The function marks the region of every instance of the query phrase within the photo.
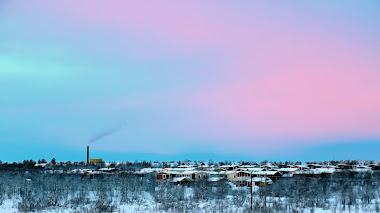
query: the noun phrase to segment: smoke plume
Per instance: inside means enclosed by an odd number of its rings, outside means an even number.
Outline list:
[[[125,122],[119,124],[114,126],[114,127],[107,129],[95,135],[88,140],[88,145],[97,141],[107,136],[111,135],[116,132],[120,131],[126,124]]]

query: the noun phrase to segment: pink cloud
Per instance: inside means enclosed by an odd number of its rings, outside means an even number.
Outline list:
[[[336,137],[347,138],[358,137],[362,138],[369,137],[380,137],[380,132],[377,128],[380,124],[380,87],[378,83],[380,79],[380,66],[371,59],[362,58],[355,50],[352,54],[344,52],[332,59],[330,58],[331,52],[320,52],[315,60],[310,60],[311,55],[297,56],[288,56],[283,59],[273,60],[273,64],[267,64],[269,68],[261,70],[260,74],[251,70],[264,67],[266,63],[252,63],[242,60],[239,66],[243,73],[235,72],[236,76],[233,81],[212,85],[208,88],[204,88],[196,94],[190,98],[190,103],[194,104],[215,120],[223,120],[223,123],[213,123],[215,129],[221,128],[225,130],[218,132],[226,137],[251,139],[258,138],[281,138],[285,139],[294,138]]]
[[[268,17],[258,12],[248,20],[237,14],[200,2],[183,2],[179,3],[171,1],[157,2],[137,2],[113,1],[112,5],[101,1],[70,1],[64,5],[57,5],[56,10],[94,27],[107,28],[124,33],[138,33],[166,39],[167,44],[177,44],[182,47],[204,46],[205,49],[209,48],[220,49],[231,57],[218,63],[224,68],[217,73],[222,76],[222,81],[210,79],[210,85],[205,85],[199,93],[194,95],[190,102],[208,112],[210,122],[225,121],[220,126],[227,129],[227,137],[235,138],[241,135],[245,138],[258,136],[295,137],[311,137],[320,135],[333,136],[343,135],[363,137],[380,135],[374,127],[380,123],[379,78],[379,65],[371,55],[361,46],[361,42],[354,43],[331,34],[320,33],[316,30],[293,28],[292,24],[280,25],[269,25],[280,20],[274,16],[264,24],[254,21],[254,17]],[[212,135],[220,134],[216,126],[209,131],[214,131]],[[196,132],[201,130],[194,128]]]
[[[213,59],[215,64],[222,69],[213,72],[207,84],[197,88],[187,89],[195,92],[184,98],[186,110],[200,112],[194,118],[179,121],[184,125],[173,122],[176,126],[169,130],[171,134],[189,134],[194,137],[228,141],[241,139],[247,141],[259,138],[276,139],[278,144],[281,139],[324,137],[380,137],[380,133],[377,128],[380,124],[380,65],[371,48],[365,41],[329,31],[321,25],[307,26],[301,27],[291,22],[283,21],[281,15],[273,15],[267,11],[261,13],[258,8],[249,17],[232,10],[202,2],[152,1],[117,1],[111,3],[102,1],[68,1],[58,4],[43,4],[39,6],[58,13],[62,16],[88,27],[110,30],[116,33],[149,36],[170,46],[177,46],[184,52],[194,48],[198,51],[211,49],[217,53],[222,53],[224,58]]]
[[[202,46],[208,43],[210,45],[223,42],[232,34],[229,30],[234,27],[233,23],[230,23],[229,19],[221,16],[226,12],[204,2],[198,2],[156,1],[129,1],[113,0],[112,3],[101,1],[73,1],[69,0],[64,2],[56,3],[47,3],[43,1],[38,5],[46,11],[51,11],[54,15],[58,14],[71,22],[81,23],[88,27],[111,30],[117,33],[130,34],[150,35],[155,36],[157,40],[164,39],[179,45],[196,46]]]

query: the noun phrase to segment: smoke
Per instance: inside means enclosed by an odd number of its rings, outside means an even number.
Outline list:
[[[97,141],[107,136],[111,135],[116,132],[120,131],[120,130],[127,125],[125,124],[127,123],[123,122],[119,124],[114,126],[111,128],[105,130],[95,135],[88,140],[88,145]]]

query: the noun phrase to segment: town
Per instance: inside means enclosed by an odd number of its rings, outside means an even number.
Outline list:
[[[122,173],[127,173],[143,177],[149,174],[154,174],[158,183],[171,182],[174,184],[183,184],[199,180],[206,180],[213,183],[223,180],[226,180],[238,186],[259,186],[263,187],[271,184],[275,181],[281,178],[291,178],[295,176],[316,177],[328,177],[340,172],[356,173],[365,172],[371,172],[380,170],[380,166],[379,162],[369,161],[337,161],[307,162],[303,163],[299,161],[293,162],[272,162],[264,161],[259,163],[255,162],[248,162],[240,161],[236,164],[228,161],[222,162],[215,162],[211,161],[207,163],[203,161],[190,161],[192,160],[163,162],[156,161],[152,162],[125,162],[115,163],[117,162],[106,163],[101,159],[90,159],[89,163],[79,162],[73,162],[48,163],[44,160],[33,165],[37,168],[44,168],[46,172],[55,173],[81,174],[82,178],[93,178],[100,175],[114,175]],[[148,167],[139,168],[147,164]],[[75,167],[75,169],[70,170],[71,167]]]

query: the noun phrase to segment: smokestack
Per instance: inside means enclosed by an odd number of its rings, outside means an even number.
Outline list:
[[[87,164],[89,164],[89,146],[87,146]]]

